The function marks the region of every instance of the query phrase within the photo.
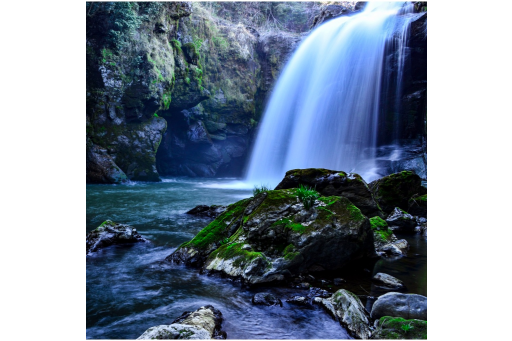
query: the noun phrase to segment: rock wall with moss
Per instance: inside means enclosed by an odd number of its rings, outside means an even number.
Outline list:
[[[240,175],[255,128],[261,116],[265,99],[280,70],[310,24],[319,7],[317,3],[203,3],[191,2],[145,3],[126,2],[122,3],[87,3],[86,65],[87,77],[86,93],[87,113],[87,183],[115,183],[126,180],[159,181],[159,175],[213,176],[225,174]]]

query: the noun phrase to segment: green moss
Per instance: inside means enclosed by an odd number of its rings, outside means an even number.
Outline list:
[[[188,86],[190,83],[190,78],[188,77],[185,78],[185,82]]]
[[[377,216],[376,216],[369,219],[371,226],[372,230],[386,230],[388,229],[388,225],[386,221],[381,218]]]
[[[349,203],[346,208],[350,213],[353,220],[363,220],[367,218],[361,213],[360,209],[351,203]]]
[[[170,106],[171,102],[171,91],[165,91],[162,96],[163,108],[164,110],[168,110]]]
[[[328,206],[332,205],[339,200],[339,197],[335,197],[331,196],[332,197],[322,197],[318,198],[318,200],[323,202]]]
[[[412,319],[408,320],[398,317],[385,316],[379,319],[379,326],[374,336],[379,339],[427,339],[427,321]]]
[[[309,229],[308,226],[303,226],[302,224],[293,222],[290,218],[284,218],[280,220],[273,223],[272,226],[275,226],[284,225],[284,227],[292,230],[301,234],[305,232]]]
[[[103,222],[99,227],[110,226],[115,225],[116,223],[110,220],[107,220]]]
[[[242,250],[242,246],[246,243],[232,243],[223,245],[213,252],[208,258],[213,259],[217,257],[223,259],[231,259],[236,258],[232,265],[239,266],[244,266],[250,263],[254,259],[259,257],[263,259],[268,262],[264,254],[260,252],[251,251],[247,250]]]
[[[186,246],[192,246],[201,249],[206,249],[210,245],[221,241],[228,237],[227,232],[228,228],[237,218],[241,216],[251,199],[244,199],[228,206],[227,210],[224,212],[212,222],[204,228],[189,242],[183,245]]]
[[[291,261],[297,256],[301,253],[299,252],[295,252],[295,247],[293,244],[289,244],[283,251],[282,253],[285,259]]]

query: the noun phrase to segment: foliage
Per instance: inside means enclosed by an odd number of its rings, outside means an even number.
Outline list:
[[[401,329],[405,332],[407,333],[410,330],[414,328],[410,323],[409,324],[405,324],[401,325]]]
[[[118,50],[122,49],[134,33],[141,23],[141,20],[137,14],[138,7],[138,3],[122,2],[109,2],[105,4],[106,10],[110,15],[109,22],[111,28],[108,34],[108,41],[112,47]]]
[[[261,185],[260,187],[256,186],[254,187],[253,192],[253,196],[255,196],[261,193],[266,192],[270,190],[272,190],[267,186],[269,185]]]
[[[320,195],[317,191],[312,188],[305,186],[301,184],[296,190],[295,193],[298,197],[300,201],[304,204],[305,208],[308,210],[312,207],[316,199],[320,197]]]

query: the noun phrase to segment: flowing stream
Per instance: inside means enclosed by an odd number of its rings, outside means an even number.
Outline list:
[[[250,190],[224,188],[226,184],[232,183],[233,179],[168,178],[160,183],[132,183],[125,185],[87,185],[87,203],[86,232],[90,232],[107,219],[134,226],[151,243],[141,243],[129,246],[113,246],[86,257],[86,337],[90,339],[133,339],[139,337],[147,328],[162,324],[169,324],[185,311],[193,311],[206,304],[211,304],[222,312],[225,319],[223,327],[230,339],[346,339],[351,338],[343,328],[318,306],[300,306],[287,303],[284,299],[297,295],[306,295],[308,291],[283,287],[273,288],[246,288],[225,279],[200,274],[198,269],[174,265],[164,261],[180,244],[193,238],[210,220],[186,215],[186,211],[200,204],[229,204],[253,195]],[[407,257],[379,261],[366,271],[339,273],[348,282],[342,287],[362,296],[364,304],[371,308],[371,301],[363,298],[368,292],[375,297],[383,293],[373,286],[370,279],[375,272],[383,271],[404,280],[410,292],[426,295],[426,239],[417,236],[409,237],[411,248]],[[251,299],[254,294],[261,291],[273,291],[283,302],[283,307],[265,307],[252,305]]]
[[[246,176],[248,182],[255,184],[276,184],[288,170],[299,168],[325,168],[359,173],[368,183],[382,175],[377,173],[375,159],[380,98],[382,80],[389,78],[383,69],[384,55],[386,44],[394,45],[398,61],[396,96],[399,105],[406,42],[410,20],[404,19],[404,14],[412,10],[412,4],[401,2],[369,2],[362,13],[351,16],[344,16],[330,20],[313,31],[301,44],[285,67],[276,84],[266,108],[252,152]]]

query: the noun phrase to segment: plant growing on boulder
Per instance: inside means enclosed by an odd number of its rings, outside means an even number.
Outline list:
[[[295,192],[299,199],[304,205],[307,210],[309,210],[311,206],[313,206],[314,203],[316,199],[320,197],[320,195],[317,191],[310,187],[305,186],[301,184],[296,190],[296,192]]]
[[[270,190],[272,190],[266,185],[261,185],[260,187],[256,186],[254,187],[253,192],[253,196],[255,196],[261,193],[266,192]]]

